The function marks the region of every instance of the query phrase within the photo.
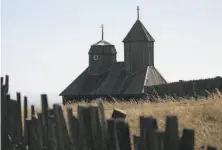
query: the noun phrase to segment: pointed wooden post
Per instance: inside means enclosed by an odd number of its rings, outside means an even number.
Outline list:
[[[35,106],[33,105],[31,105],[31,115],[32,117],[35,116]]]

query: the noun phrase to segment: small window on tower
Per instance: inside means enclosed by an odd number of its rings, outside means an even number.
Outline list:
[[[94,60],[98,60],[98,55],[94,55],[93,58]]]

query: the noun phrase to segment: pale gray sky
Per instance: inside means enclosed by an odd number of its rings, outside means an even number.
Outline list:
[[[20,91],[23,95],[27,95],[32,99],[33,95],[38,95],[42,93],[47,93],[53,95],[57,95],[81,73],[88,65],[88,52],[90,45],[100,40],[101,36],[101,24],[104,24],[105,40],[115,45],[117,50],[117,57],[119,61],[123,61],[124,56],[123,45],[122,41],[136,20],[136,6],[140,5],[140,19],[147,29],[155,39],[155,66],[168,82],[176,81],[181,79],[186,80],[213,77],[222,75],[222,47],[221,43],[222,37],[222,0],[170,0],[139,0],[135,1],[129,0],[114,0],[110,1],[94,0],[84,0],[80,1],[72,0],[40,0],[36,1],[32,0],[2,0],[1,17],[1,76],[7,74],[10,76],[10,91],[14,96],[16,91]]]

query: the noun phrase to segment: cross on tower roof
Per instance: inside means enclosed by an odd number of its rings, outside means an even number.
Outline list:
[[[104,30],[104,25],[103,24],[101,25],[102,31],[102,41],[104,38],[104,33],[103,28]]]
[[[139,10],[140,12],[139,6],[137,6],[137,20],[139,20]]]

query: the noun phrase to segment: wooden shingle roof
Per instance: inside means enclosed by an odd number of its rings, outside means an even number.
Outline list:
[[[63,96],[67,96],[88,95],[99,95],[132,94],[139,94],[143,92],[143,90],[144,86],[148,86],[162,84],[166,84],[166,81],[156,69],[154,66],[145,67],[145,68],[133,74],[130,73],[124,69],[124,63],[122,62],[116,62],[110,69],[103,73],[99,75],[94,75],[89,72],[88,68],[67,87],[60,95]]]
[[[140,20],[137,20],[132,27],[124,39],[123,42],[139,42],[137,41],[146,42],[155,42],[154,38],[151,35],[146,29]]]

